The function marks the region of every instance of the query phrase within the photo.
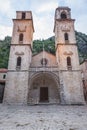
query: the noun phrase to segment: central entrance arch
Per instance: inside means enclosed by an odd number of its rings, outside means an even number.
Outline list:
[[[30,82],[29,86],[28,101],[29,104],[33,104],[46,103],[58,103],[60,102],[59,89],[59,84],[58,79],[56,75],[50,72],[49,73],[47,72],[41,72],[33,74],[29,81],[30,81],[29,84]]]

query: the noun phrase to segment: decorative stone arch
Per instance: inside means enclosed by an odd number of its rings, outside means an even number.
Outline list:
[[[47,103],[55,103],[59,104],[60,102],[60,94],[59,90],[60,92],[59,84],[59,80],[57,75],[51,72],[37,72],[35,73],[30,77],[29,82],[29,86],[28,99],[28,103],[31,104]]]

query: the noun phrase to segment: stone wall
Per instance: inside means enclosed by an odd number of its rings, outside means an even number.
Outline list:
[[[62,77],[61,75],[63,87],[62,89],[64,90],[62,90],[64,98],[65,104],[84,104],[85,102],[84,101],[83,90],[81,78],[81,72],[79,71],[61,71],[61,73]],[[61,90],[61,85],[60,88]]]
[[[85,60],[80,66],[81,69],[82,79],[84,92],[84,96],[87,103],[87,60]]]
[[[5,89],[4,98],[4,103],[13,104],[18,104],[16,103],[21,104],[27,104],[27,100],[28,90],[28,77],[29,73],[25,71],[23,72],[8,72],[7,77]]]
[[[58,45],[57,51],[56,54],[57,56],[58,54],[57,58],[59,59],[57,59],[59,62],[59,69],[62,70],[67,70],[67,57],[69,56],[71,58],[71,62],[72,70],[80,70],[79,65],[78,54],[77,50],[77,46],[76,45],[72,45],[68,44],[70,45]]]
[[[53,55],[45,51],[44,52],[40,52],[40,53],[32,57],[31,67],[32,66],[37,66],[35,67],[40,66],[42,66],[41,62],[42,58],[46,58],[47,60],[47,65],[45,66],[53,66],[51,67],[56,66],[57,66],[56,57]]]
[[[28,45],[26,46],[22,46],[18,45],[20,46],[11,46],[11,48],[9,60],[8,70],[16,70],[17,58],[19,56],[22,58],[21,63],[21,70],[28,70],[29,68],[29,66],[31,61],[31,57],[32,53],[31,55],[31,50],[29,46]]]

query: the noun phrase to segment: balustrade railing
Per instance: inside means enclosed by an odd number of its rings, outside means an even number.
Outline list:
[[[58,67],[56,66],[39,66],[35,67],[37,66],[33,67],[35,66],[31,67],[30,66],[29,71],[52,71],[50,72],[54,71],[58,71]]]

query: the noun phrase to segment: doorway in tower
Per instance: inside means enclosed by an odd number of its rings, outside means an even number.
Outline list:
[[[40,102],[48,102],[49,101],[48,94],[48,87],[40,87]]]
[[[3,103],[4,91],[5,87],[5,83],[0,83],[0,103]]]
[[[30,83],[28,97],[28,103],[31,104],[36,104],[47,103],[45,104],[49,103],[47,104],[54,103],[60,103],[59,89],[59,85],[58,82],[55,77],[54,74],[46,72],[44,73],[43,72],[33,75],[33,77],[29,77],[32,79],[30,79]]]

